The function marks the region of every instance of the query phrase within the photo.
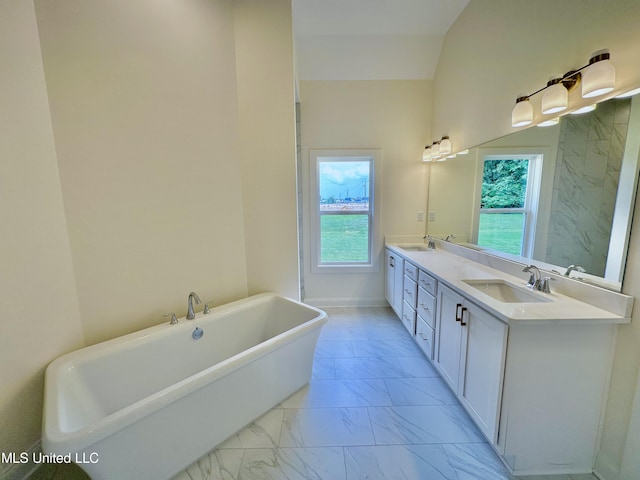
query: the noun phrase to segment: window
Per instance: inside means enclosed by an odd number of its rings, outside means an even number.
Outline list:
[[[490,155],[484,156],[481,193],[477,235],[477,245],[519,256],[530,256],[533,247],[539,191],[542,156],[538,155]]]
[[[354,151],[350,152],[312,151],[312,195],[314,256],[312,270],[318,273],[323,272],[348,271],[352,272],[378,269],[374,251],[376,223],[374,206],[375,176],[375,152]]]

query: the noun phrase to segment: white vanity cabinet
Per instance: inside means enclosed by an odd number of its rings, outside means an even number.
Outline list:
[[[396,254],[389,249],[385,249],[385,298],[398,317],[402,319],[403,293],[404,261],[402,257]]]
[[[489,440],[497,442],[508,326],[504,323],[441,283],[438,287],[436,327],[436,338],[434,362],[444,379],[458,396],[463,405]]]
[[[534,292],[542,301],[514,301],[495,299],[481,291],[476,293],[466,279],[482,279],[494,276],[497,283],[522,284],[523,278],[515,281],[499,270],[489,273],[485,265],[474,266],[472,261],[440,249],[427,253],[397,254],[393,275],[387,270],[388,283],[401,287],[399,293],[394,292],[393,302],[400,300],[402,311],[397,314],[413,335],[415,340],[514,476],[591,473],[598,451],[618,324],[628,323],[634,299],[612,293],[611,302],[616,308],[612,312],[558,293],[545,294]]]
[[[415,337],[416,329],[416,308],[418,296],[418,288],[417,284],[418,276],[418,271],[416,266],[406,261],[405,260],[404,265],[403,292],[403,304],[401,320],[411,335]]]

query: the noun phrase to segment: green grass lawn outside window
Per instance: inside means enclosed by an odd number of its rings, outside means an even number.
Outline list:
[[[524,213],[481,213],[480,218],[478,236],[478,245],[504,252],[516,255],[521,255],[525,215]]]
[[[320,263],[365,263],[369,261],[369,220],[368,215],[334,215],[326,214],[321,216],[320,221],[321,234],[320,239]]]

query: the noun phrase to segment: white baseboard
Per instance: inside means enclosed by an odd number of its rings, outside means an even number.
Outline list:
[[[306,298],[302,301],[305,303],[318,308],[329,307],[385,307],[389,306],[384,298],[372,297],[363,298],[361,297],[342,297],[338,298]]]
[[[2,465],[0,472],[0,480],[26,480],[37,468],[39,466],[33,463],[34,453],[37,453],[41,451],[41,442],[39,440],[29,448],[25,453],[28,453],[29,463],[22,463]],[[19,458],[21,452],[16,454]]]

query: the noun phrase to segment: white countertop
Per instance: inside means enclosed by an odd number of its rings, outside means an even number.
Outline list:
[[[551,285],[551,293],[545,293],[529,290],[532,295],[540,296],[551,301],[547,302],[508,303],[499,301],[464,282],[463,280],[497,279],[505,281],[519,287],[524,287],[528,279],[528,273],[523,273],[520,278],[441,249],[426,251],[410,251],[402,249],[399,245],[387,243],[386,247],[417,266],[507,323],[512,324],[522,322],[551,323],[566,322],[591,323],[608,323],[621,324],[630,323],[630,319],[565,295],[553,291],[553,281]]]

